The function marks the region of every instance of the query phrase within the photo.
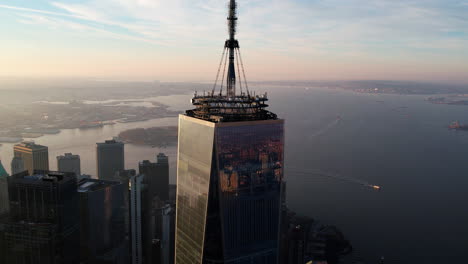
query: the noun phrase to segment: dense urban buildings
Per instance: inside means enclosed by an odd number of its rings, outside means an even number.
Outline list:
[[[49,170],[49,166],[48,147],[39,145],[32,142],[28,142],[26,141],[21,143],[14,146],[14,157],[22,158],[24,169],[27,170],[30,175],[36,170],[47,171]]]
[[[8,217],[2,219],[0,226],[2,244],[7,254],[1,256],[1,263],[42,264],[58,264],[79,263],[79,215],[77,185],[76,178],[73,174],[56,172],[34,171],[32,175],[26,171],[8,177],[10,212]]]
[[[78,183],[78,192],[80,199],[80,242],[81,262],[89,264],[100,264],[104,263],[115,264],[128,264],[128,246],[125,239],[125,215],[124,198],[125,185],[119,182],[90,179],[84,179]]]
[[[116,172],[124,169],[124,143],[120,142],[116,140],[107,140],[103,143],[97,143],[96,151],[97,169],[97,175],[99,179],[106,180],[112,180],[114,177]]]
[[[12,175],[15,174],[17,174],[24,171],[24,163],[22,158],[20,157],[13,157],[11,164],[11,171]]]
[[[227,264],[260,263],[279,263],[280,225],[282,197],[284,130],[284,122],[274,114],[266,110],[267,95],[253,95],[245,85],[246,93],[242,89],[241,70],[235,60],[241,60],[238,42],[235,38],[237,18],[236,14],[237,4],[235,0],[230,0],[229,5],[229,14],[228,21],[230,38],[225,42],[225,48],[220,65],[228,63],[225,95],[220,88],[219,93],[215,91],[216,86],[207,94],[193,96],[192,102],[195,108],[179,116],[179,134],[177,179],[176,232],[175,260],[177,264],[190,263],[223,263]],[[241,92],[236,94],[237,85]]]
[[[66,153],[63,155],[55,157],[57,158],[57,170],[63,172],[74,172],[77,177],[81,175],[81,167],[80,156],[78,155],[74,155],[71,153]]]

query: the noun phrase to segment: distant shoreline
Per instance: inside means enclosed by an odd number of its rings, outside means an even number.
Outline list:
[[[129,144],[142,145],[156,147],[164,147],[173,146],[177,144],[178,134],[178,126],[165,126],[163,127],[154,127],[143,129],[145,128],[139,128],[127,130],[119,133],[118,137],[124,142]]]

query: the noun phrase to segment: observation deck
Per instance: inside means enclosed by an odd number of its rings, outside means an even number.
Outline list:
[[[269,106],[265,103],[268,101],[267,93],[260,95],[241,94],[229,97],[225,95],[216,95],[210,94],[199,95],[195,93],[191,103],[197,108],[186,111],[186,115],[192,117],[216,123],[225,122],[253,121],[260,120],[273,120],[277,119],[277,115],[265,109]]]

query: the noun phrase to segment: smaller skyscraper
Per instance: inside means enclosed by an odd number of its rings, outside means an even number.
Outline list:
[[[163,153],[159,153],[156,159],[157,163],[153,163],[147,160],[145,160],[139,163],[139,173],[145,175],[145,183],[147,186],[150,199],[152,199],[157,196],[161,201],[167,201],[169,198],[169,166],[168,157]]]
[[[143,263],[143,255],[142,232],[142,199],[144,187],[143,181],[144,179],[144,175],[135,175],[130,180],[130,220],[131,226],[130,230],[131,234],[130,240],[131,244],[131,249],[132,259],[131,264],[139,264]]]
[[[81,174],[80,156],[78,155],[74,155],[71,153],[66,153],[63,155],[55,157],[57,158],[57,163],[58,171],[65,172],[73,172],[78,178]]]
[[[156,238],[155,230],[159,229],[160,227],[155,225],[155,213],[155,209],[161,207],[169,198],[169,170],[168,157],[162,153],[157,154],[156,164],[146,160],[139,163],[139,170],[140,174],[145,176],[143,181],[145,188],[142,195],[143,199],[141,206],[142,228],[143,256],[145,263],[151,263],[155,262],[153,257],[155,249],[154,243],[153,243]]]
[[[154,211],[155,226],[153,244],[154,249],[153,252],[153,263],[170,264],[174,263],[175,239],[175,204],[167,203],[159,205]]]
[[[97,163],[97,175],[99,179],[106,180],[114,180],[115,173],[120,170],[124,170],[124,143],[114,140],[107,140],[103,143],[97,143],[96,153]]]
[[[48,147],[36,144],[33,142],[28,142],[26,141],[21,143],[14,146],[14,157],[20,157],[23,161],[24,169],[27,170],[30,175],[36,170],[41,171],[48,171],[49,169]]]
[[[130,200],[129,196],[130,188],[130,181],[132,177],[136,176],[136,171],[132,169],[128,170],[121,170],[116,172],[115,177],[115,181],[119,181],[123,184],[124,206],[125,228],[125,233],[127,237],[129,237],[130,231]]]
[[[15,157],[12,159],[11,166],[11,173],[12,175],[20,173],[26,170],[24,168],[24,163],[22,158],[20,157]]]
[[[1,236],[7,254],[1,259],[0,263],[43,264],[75,264],[79,262],[79,221],[78,194],[76,190],[76,176],[71,173],[36,171],[30,176],[28,172],[24,172],[8,177],[8,182],[10,209],[9,218],[1,220],[0,227]]]
[[[81,262],[89,264],[105,263],[122,264],[127,264],[128,247],[125,242],[125,230],[124,203],[124,185],[120,182],[91,179],[84,179],[78,183],[78,192],[80,199],[80,240]]]

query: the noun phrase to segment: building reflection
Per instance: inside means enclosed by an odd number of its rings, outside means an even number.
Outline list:
[[[244,122],[222,123],[214,123],[185,116],[180,116],[177,211],[176,252],[177,263],[276,263],[278,256],[280,207],[281,203],[281,186],[283,175],[283,149],[284,143],[283,120],[263,120]]]

